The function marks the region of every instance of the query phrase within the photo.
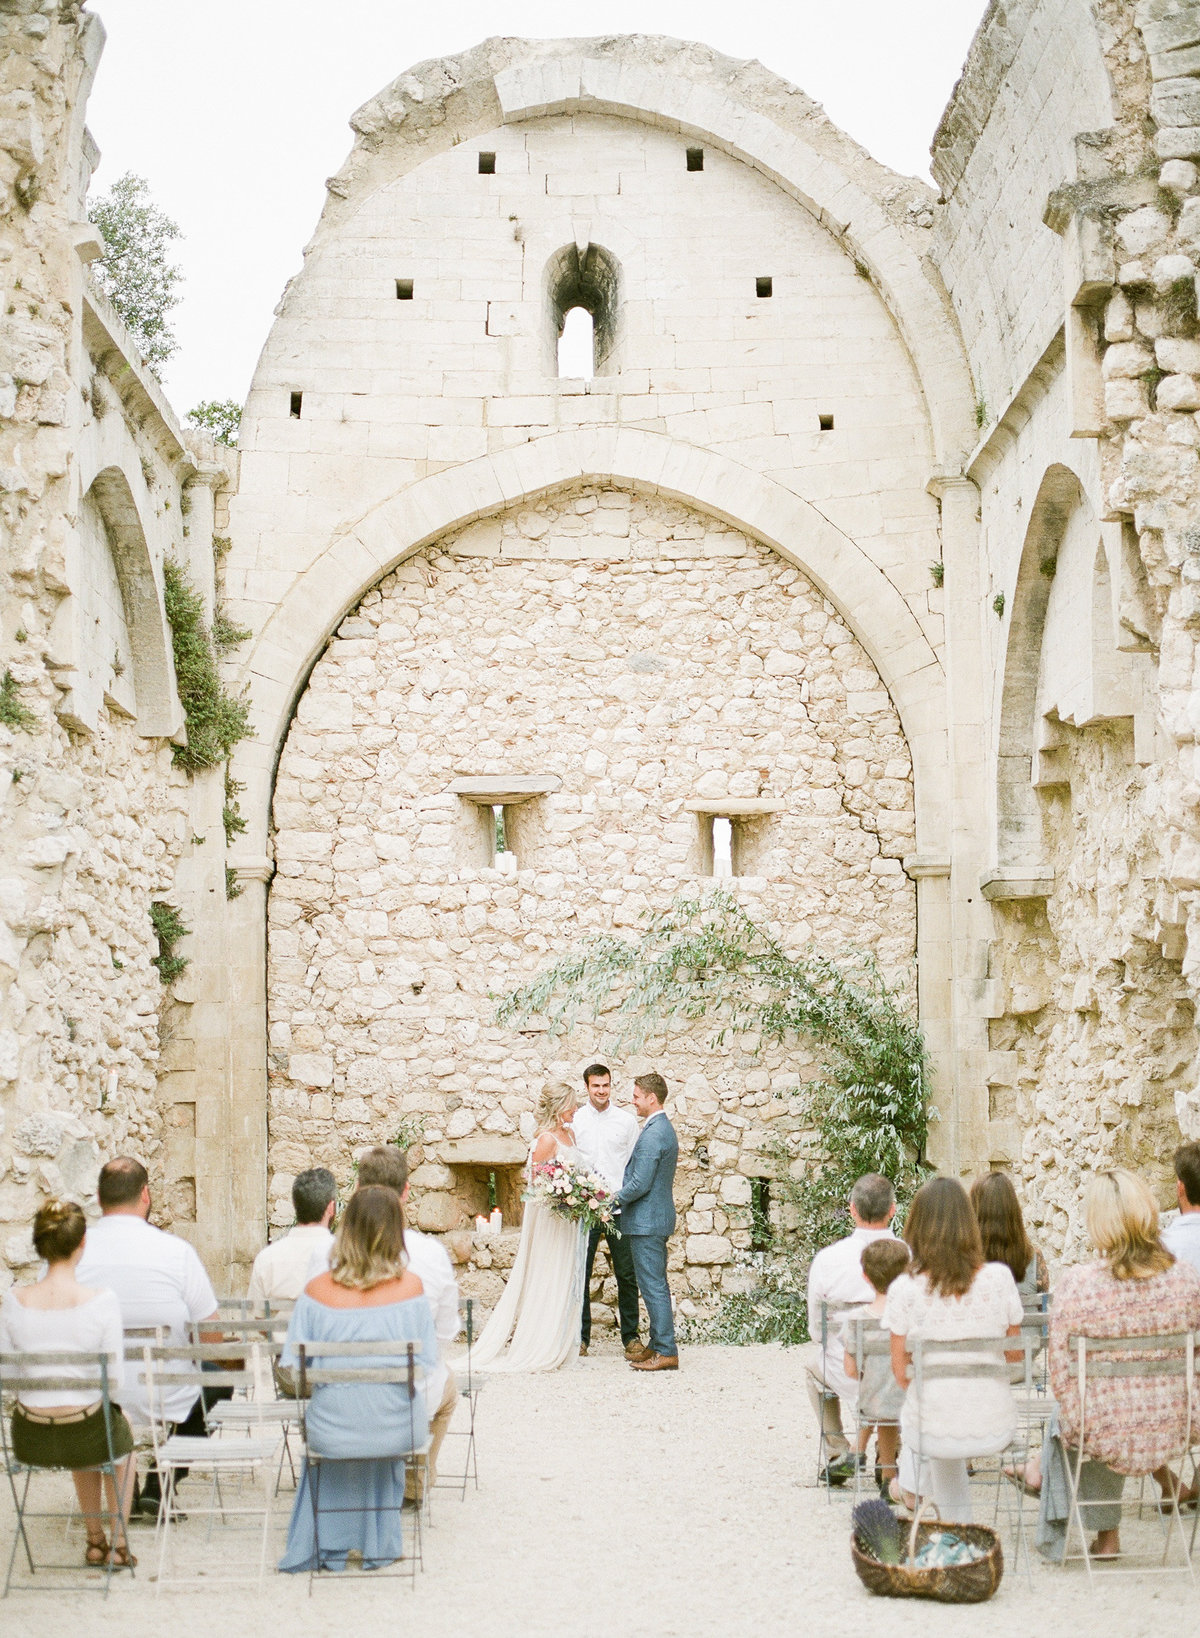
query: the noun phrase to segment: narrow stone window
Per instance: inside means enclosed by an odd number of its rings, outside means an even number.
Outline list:
[[[592,315],[584,307],[578,306],[569,310],[564,318],[563,327],[557,346],[558,378],[589,380],[595,375],[595,327]]]
[[[728,816],[699,813],[701,873],[719,879],[727,879],[738,875],[738,839],[736,822]]]
[[[512,868],[516,865],[515,854],[509,843],[509,824],[506,818],[508,810],[502,805],[495,803],[492,807],[493,823],[493,862],[501,867],[501,857],[507,853],[512,861]]]
[[[482,175],[493,175],[496,171],[496,153],[480,151],[478,155],[478,173]]]
[[[769,276],[761,276],[756,278],[756,294],[758,298],[770,298],[773,294],[773,279]]]
[[[548,311],[548,370],[563,377],[588,379],[593,375],[613,373],[619,304],[619,267],[614,257],[601,246],[570,244],[556,253],[546,266],[546,291]]]
[[[704,170],[704,150],[700,148],[689,147],[686,151],[686,168],[688,172],[699,172]]]
[[[414,296],[414,282],[410,279],[395,279],[395,291],[397,300],[412,300]]]
[[[303,394],[299,391],[292,391],[290,394],[289,409],[289,414],[291,418],[301,419]]]
[[[496,869],[514,875],[521,857],[529,869],[536,861],[541,831],[537,798],[560,790],[561,780],[556,776],[515,776],[509,779],[495,775],[458,777],[449,788],[449,793],[460,798],[459,848],[462,863],[475,868]]]
[[[831,413],[821,413],[818,418],[819,424],[819,430],[823,432],[834,430],[834,415]]]
[[[765,1251],[770,1248],[771,1238],[771,1226],[770,1215],[771,1205],[770,1180],[764,1177],[754,1177],[750,1179],[751,1193],[751,1239],[750,1250],[755,1251]]]
[[[783,810],[785,804],[777,799],[760,797],[689,801],[685,807],[697,817],[697,838],[691,868],[696,874],[725,879],[760,875],[769,871],[772,837],[771,816]]]

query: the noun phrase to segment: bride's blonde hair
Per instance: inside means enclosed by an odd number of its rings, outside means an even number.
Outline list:
[[[535,1109],[536,1129],[538,1134],[554,1130],[558,1124],[560,1116],[565,1110],[574,1108],[578,1101],[574,1088],[561,1080],[546,1082],[542,1089]]]

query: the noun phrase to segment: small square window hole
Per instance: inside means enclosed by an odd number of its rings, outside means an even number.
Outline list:
[[[687,148],[686,153],[686,168],[688,172],[699,172],[704,170],[704,150],[700,148]]]
[[[301,419],[303,394],[299,391],[292,391],[290,394],[289,407],[289,414],[291,418]]]
[[[772,277],[756,277],[756,295],[760,298],[770,298],[773,294],[773,282]]]
[[[482,175],[493,175],[496,171],[496,153],[480,151],[478,155],[478,173]]]
[[[824,432],[834,430],[834,417],[833,413],[820,413],[818,417],[819,425],[819,430]]]
[[[395,279],[395,291],[397,300],[412,300],[414,296],[414,284],[412,279]]]

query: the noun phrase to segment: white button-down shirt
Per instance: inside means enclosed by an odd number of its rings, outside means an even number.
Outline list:
[[[261,1301],[293,1301],[300,1296],[310,1276],[309,1268],[318,1250],[327,1255],[334,1241],[330,1230],[319,1223],[295,1225],[284,1237],[269,1244],[256,1257],[251,1274],[247,1294],[250,1299]]]
[[[836,1305],[869,1304],[877,1294],[862,1272],[861,1258],[864,1247],[876,1239],[894,1237],[891,1228],[856,1228],[851,1234],[818,1252],[811,1261],[808,1285],[809,1336],[818,1344],[820,1370],[825,1383],[842,1398],[854,1401],[858,1386],[844,1371],[844,1351],[839,1340],[842,1317],[830,1315],[827,1327],[827,1350],[821,1351],[821,1302]]]
[[[127,1212],[106,1215],[88,1226],[84,1251],[76,1276],[82,1285],[107,1287],[116,1293],[124,1328],[164,1327],[169,1345],[187,1345],[187,1324],[214,1316],[218,1306],[212,1286],[195,1250],[181,1238],[151,1226],[144,1218]],[[139,1379],[139,1363],[129,1362],[120,1402],[130,1420],[144,1426],[149,1420],[145,1383]],[[195,1387],[183,1387],[162,1393],[163,1416],[176,1423],[185,1420],[199,1395]]]
[[[1190,1263],[1200,1273],[1200,1211],[1181,1211],[1176,1219],[1163,1228],[1161,1236],[1163,1244],[1176,1258]]]
[[[621,1188],[626,1166],[638,1138],[639,1130],[636,1118],[630,1110],[610,1103],[605,1111],[599,1111],[588,1101],[575,1111],[573,1129],[580,1154],[586,1165],[614,1190]]]

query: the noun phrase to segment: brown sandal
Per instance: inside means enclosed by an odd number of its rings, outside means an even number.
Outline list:
[[[88,1539],[85,1552],[85,1564],[92,1567],[102,1567],[109,1561],[110,1549],[107,1538],[102,1534],[98,1540]]]
[[[108,1554],[108,1561],[111,1567],[118,1569],[135,1569],[139,1560],[130,1551],[127,1545],[114,1545]]]

